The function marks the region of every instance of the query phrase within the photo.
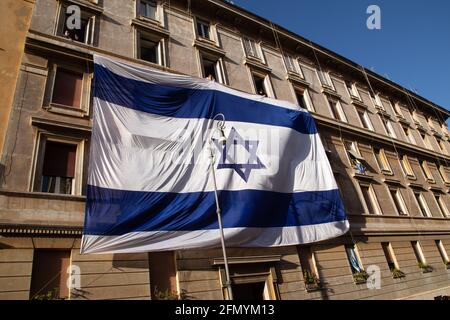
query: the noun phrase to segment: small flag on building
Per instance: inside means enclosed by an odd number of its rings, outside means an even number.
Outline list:
[[[226,244],[230,247],[272,247],[315,242],[343,235],[350,228],[332,171],[312,117],[308,112],[291,103],[241,92],[209,80],[173,74],[123,63],[95,55],[93,125],[89,166],[85,223],[81,249],[82,253],[117,253],[171,250],[220,246],[220,236],[216,210],[213,175],[216,179]]]

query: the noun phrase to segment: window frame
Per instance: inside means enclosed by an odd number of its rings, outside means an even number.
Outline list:
[[[251,59],[259,61],[263,63],[265,63],[260,45],[261,44],[254,39],[250,37],[246,36],[242,36],[241,41],[244,51],[245,57]],[[251,54],[248,50],[246,44],[246,42],[253,44],[253,48],[250,44],[249,49],[255,53],[257,54],[255,55]]]
[[[401,216],[408,216],[409,212],[400,189],[395,187],[389,187],[389,192],[391,199],[392,200],[394,204],[394,208],[396,209],[398,215]],[[399,211],[398,205],[400,206],[400,210]],[[393,196],[392,193],[396,193]],[[393,198],[395,195],[395,199]]]
[[[58,287],[53,288],[53,290],[57,288],[58,290],[58,298],[66,299],[70,299],[71,295],[71,286],[67,287],[70,277],[69,270],[72,270],[72,250],[68,248],[61,249],[45,248],[34,248],[33,253],[33,259],[31,267],[32,268],[30,276],[29,289],[29,299],[32,300],[39,296],[48,292],[40,292],[42,291],[33,292],[35,287],[34,283],[36,278],[36,274],[42,274],[38,271],[43,271],[38,269],[37,261],[48,261],[49,255],[50,253],[50,257],[53,253],[58,253],[61,255],[57,258],[64,258],[60,260],[61,264],[58,268],[60,272],[53,276],[50,281],[47,282],[43,288],[40,288],[40,290],[45,289],[49,290],[48,286],[55,280],[58,279],[59,285]],[[39,254],[43,254],[45,251],[45,259],[39,259],[37,258]],[[61,292],[68,294],[65,296],[61,296]],[[62,288],[61,283],[64,287]],[[64,260],[66,264],[63,263]]]
[[[426,132],[420,132],[420,136],[425,147],[426,148],[430,150],[433,150],[430,143],[428,135],[427,136]]]
[[[374,131],[374,129],[368,113],[367,110],[368,109],[357,107],[356,109],[358,116],[359,119],[363,128],[368,130],[370,131]],[[362,116],[361,114],[362,112]]]
[[[32,166],[29,188],[29,192],[41,192],[42,178],[42,173],[44,164],[45,148],[46,142],[49,141],[72,145],[76,145],[77,149],[76,150],[75,164],[74,177],[72,183],[72,191],[70,195],[75,196],[81,196],[83,193],[84,160],[86,156],[86,140],[81,137],[76,137],[68,136],[46,132],[42,130],[38,130],[37,136],[34,149]],[[58,195],[65,195],[67,194],[51,193]]]
[[[263,82],[264,88],[266,92],[267,98],[275,98],[275,96],[271,82],[270,75],[271,74],[260,72],[251,68],[247,68],[249,69],[249,73],[251,80],[253,91],[254,94],[258,95],[255,79],[255,75],[256,76],[260,78],[263,78]]]
[[[197,39],[215,42],[215,38],[213,31],[213,26],[211,22],[209,20],[195,16],[194,19],[194,24],[195,34]],[[202,32],[203,34],[204,30],[203,26],[206,26],[208,35],[207,37],[206,37],[198,31],[199,25],[202,26]]]
[[[383,148],[374,148],[373,150],[376,161],[378,166],[380,170],[380,172],[391,174],[393,173],[392,168],[387,157]],[[378,157],[377,155],[378,153]]]
[[[445,184],[449,184],[450,183],[450,179],[449,181],[446,171],[445,166],[441,165],[439,165],[438,170],[440,175],[442,179]]]
[[[440,150],[442,154],[448,155],[448,152],[446,146],[445,148],[445,143],[446,141],[442,139],[437,139]]]
[[[411,244],[418,263],[423,263],[421,264],[427,265],[427,262],[421,246],[419,241],[413,240],[415,241],[411,241]]]
[[[92,46],[96,46],[97,27],[99,19],[98,18],[98,13],[92,12],[90,10],[86,10],[83,6],[79,6],[80,10],[81,18],[87,18],[88,21],[86,27],[85,34],[85,38],[82,42],[71,38],[64,35],[64,29],[65,31],[67,9],[72,3],[64,1],[59,1],[58,8],[58,12],[56,21],[53,33],[55,36],[62,37],[66,39],[87,45]]]
[[[389,102],[393,110],[395,115],[399,118],[403,119],[405,118],[401,109],[401,108],[398,103],[393,101],[390,98]]]
[[[388,264],[388,266],[391,262],[394,266],[394,268],[400,270],[400,266],[397,259],[391,243],[389,242],[382,242],[381,244],[384,254],[385,257]],[[392,272],[392,269],[389,270]]]
[[[399,160],[400,162],[401,167],[405,176],[411,178],[416,179],[416,176],[414,171],[410,163],[409,158],[407,155],[402,155]]]
[[[291,73],[292,73],[304,79],[304,75],[302,71],[299,63],[297,58],[296,58],[292,55],[288,53],[283,53],[283,59],[284,65],[288,74]],[[292,65],[294,68],[293,70],[289,68],[288,64]]]
[[[426,160],[422,160],[420,163],[421,170],[425,179],[426,180],[431,183],[435,183],[436,182],[432,173],[428,165],[428,163]]]
[[[445,203],[445,201],[441,198],[445,195],[438,193],[433,193],[433,197],[436,203],[437,208],[438,208],[444,218],[446,218],[450,217],[450,212],[448,208]]]
[[[198,57],[199,69],[200,77],[205,78],[206,78],[204,60],[208,60],[214,63],[214,68],[216,75],[218,79],[215,79],[215,81],[221,84],[227,85],[227,79],[226,75],[223,61],[222,57],[218,57],[210,55],[200,50],[197,50]]]
[[[369,95],[373,104],[375,108],[385,110],[379,95],[374,93],[370,90],[369,91]],[[372,96],[373,94],[373,98]]]
[[[88,73],[80,67],[55,61],[56,62],[49,62],[49,69],[47,76],[45,88],[44,99],[42,107],[49,111],[72,116],[81,117],[89,117],[92,98],[91,95],[91,90],[93,75],[93,73]],[[71,106],[59,104],[52,101],[55,87],[55,84],[58,68],[83,75],[80,102],[80,107]]]
[[[320,278],[317,266],[316,258],[315,257],[315,253],[311,246],[312,245],[300,245],[302,246],[297,246],[297,250],[299,258],[301,270],[302,270],[302,276],[306,270],[307,271],[315,275],[320,282]],[[302,262],[303,259],[302,256],[305,251],[308,253],[308,257],[305,258],[309,261],[312,263],[308,263],[308,264],[307,268]]]
[[[134,53],[135,58],[141,61],[155,65],[163,67],[167,67],[167,51],[165,38],[155,34],[150,31],[144,30],[140,28],[135,28],[135,55]],[[147,38],[143,40],[146,40],[152,42],[158,43],[157,54],[157,62],[152,62],[141,58],[141,45],[142,37]]]
[[[415,196],[414,198],[419,209],[419,210],[423,217],[431,218],[433,216],[425,199],[423,195],[423,192],[417,191],[413,191],[413,192]],[[422,211],[425,210],[425,213]]]
[[[316,74],[319,80],[319,82],[322,86],[323,87],[330,89],[334,91],[336,90],[333,82],[329,73],[329,71],[324,71],[324,70],[320,68],[319,69],[315,68]]]
[[[356,86],[356,83],[354,82],[349,81],[345,81],[345,86],[349,95],[351,99],[355,99],[359,101],[362,101],[359,91]]]
[[[151,21],[159,22],[160,19],[159,18],[160,15],[158,1],[156,0],[137,0],[136,3],[136,17],[140,19],[150,20]],[[152,3],[156,4],[155,5],[155,15],[154,17],[150,17],[141,13],[141,5],[143,2],[147,4]]]
[[[383,125],[386,132],[388,136],[394,139],[397,139],[397,136],[394,129],[392,125],[393,122],[391,120],[382,118],[382,121],[384,125]]]
[[[374,215],[378,216],[382,215],[382,211],[377,198],[375,192],[373,188],[372,183],[360,182],[359,181],[359,186],[362,198],[364,202],[363,201],[365,212],[369,215]],[[371,206],[375,208],[375,212],[371,213],[368,206],[367,207],[366,199],[364,195],[362,188],[367,186],[368,190],[368,194],[371,202]]]
[[[364,271],[365,269],[360,256],[358,248],[356,244],[352,244],[350,245],[345,245],[345,249],[347,257],[347,259],[349,263],[352,274],[353,274]],[[350,255],[349,252],[353,252],[358,264],[358,266],[361,270],[362,271],[358,271],[354,268],[350,259]]]
[[[315,112],[315,110],[311,99],[307,88],[303,88],[299,86],[292,84],[292,88],[294,95],[295,100],[296,100],[298,105],[301,106],[299,101],[298,100],[298,94],[296,94],[301,92],[301,94],[302,96],[306,106],[306,110],[310,111],[311,112]]]
[[[348,121],[341,104],[339,100],[329,97],[327,97],[327,101],[329,109],[331,114],[334,119],[339,121],[346,122],[347,124]],[[335,110],[336,110],[338,114],[337,113],[338,119],[335,114]],[[337,108],[335,109],[333,108],[332,103]]]

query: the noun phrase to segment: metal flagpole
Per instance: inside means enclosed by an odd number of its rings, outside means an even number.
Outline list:
[[[213,149],[211,145],[212,137],[212,133],[210,141],[210,149],[211,169],[213,180],[215,198],[216,206],[216,210],[220,232],[220,236],[223,256],[225,269],[226,281],[226,286],[228,293],[229,300],[233,300],[233,296],[230,276],[227,256],[225,244],[224,234],[220,208],[217,188],[217,184],[215,174],[215,165]],[[227,142],[223,132],[225,119],[223,114],[219,114],[215,116],[222,115],[224,120],[218,123],[217,126],[221,135],[219,142],[223,144]],[[216,131],[214,129],[213,133]],[[215,118],[214,117],[213,122]]]

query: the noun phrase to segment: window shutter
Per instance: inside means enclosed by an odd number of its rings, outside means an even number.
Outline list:
[[[83,74],[67,70],[61,68],[57,68],[53,91],[52,102],[54,103],[72,107],[80,108],[81,106],[82,85],[83,79]]]
[[[51,141],[47,141],[46,146],[44,159],[43,174],[45,176],[51,176],[73,178],[75,173],[76,145],[72,145],[55,142]]]

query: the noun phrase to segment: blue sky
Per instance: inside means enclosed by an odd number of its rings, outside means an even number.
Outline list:
[[[450,1],[446,0],[376,0],[372,1],[358,0],[232,0],[235,4],[303,36],[372,70],[410,89],[417,90],[418,94],[450,110]],[[366,21],[369,16],[366,12],[367,7],[372,4],[378,5],[381,10],[381,30],[369,30],[366,26]]]

